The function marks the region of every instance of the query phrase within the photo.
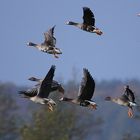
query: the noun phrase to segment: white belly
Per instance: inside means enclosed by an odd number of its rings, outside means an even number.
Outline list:
[[[121,100],[122,99],[117,99],[117,102],[115,99],[114,103],[115,102],[120,105],[125,106],[129,105],[128,104],[128,103]]]
[[[39,97],[35,96],[36,97],[31,97],[30,100],[36,103],[45,104],[44,99],[43,99]]]

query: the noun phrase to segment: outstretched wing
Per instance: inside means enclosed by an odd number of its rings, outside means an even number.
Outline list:
[[[126,94],[122,94],[124,95],[121,95],[120,99],[125,102],[128,102],[129,100],[129,99]]]
[[[37,95],[38,91],[38,89],[37,88],[34,88],[30,89],[26,91],[19,91],[19,94],[22,94],[28,97],[33,97]]]
[[[54,36],[54,30],[55,26],[54,26],[50,29],[49,30],[49,31],[44,33],[45,39],[44,43],[48,46],[52,46],[55,47],[56,42],[56,38]]]
[[[83,23],[87,25],[90,25],[95,26],[95,20],[93,12],[89,9],[91,8],[85,7],[83,7]]]
[[[125,93],[129,100],[129,101],[134,102],[135,102],[135,98],[134,94],[131,89],[128,88]]]
[[[61,84],[54,80],[53,81],[51,87],[52,91],[56,91],[57,90],[63,94],[64,94],[65,90],[64,92],[64,89]]]
[[[38,96],[42,98],[47,98],[48,97],[50,92],[51,92],[51,87],[54,75],[55,70],[55,66],[53,65],[52,65],[49,71],[42,82],[40,86],[39,92]]]
[[[84,68],[83,71],[84,76],[83,76],[80,87],[79,88],[78,99],[85,100],[90,100],[92,97],[94,93],[95,87],[95,82],[88,70]]]

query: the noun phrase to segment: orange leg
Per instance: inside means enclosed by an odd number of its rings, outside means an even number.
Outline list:
[[[96,110],[97,109],[97,105],[95,103],[94,105],[90,105],[90,108]]]
[[[95,29],[96,34],[98,35],[102,35],[104,33],[98,29]]]
[[[48,105],[48,110],[51,112],[54,110],[52,105],[50,103],[46,104]]]
[[[128,110],[128,117],[132,118],[133,116],[133,111],[130,107]]]
[[[54,51],[54,57],[56,58],[60,58],[58,56]]]

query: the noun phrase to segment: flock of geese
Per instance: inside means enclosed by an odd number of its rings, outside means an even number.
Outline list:
[[[83,75],[79,89],[77,97],[72,99],[72,98],[65,97],[64,94],[65,91],[61,84],[53,79],[56,67],[54,66],[56,65],[52,65],[45,77],[44,79],[39,79],[35,77],[31,77],[27,80],[34,81],[38,84],[33,85],[35,86],[34,87],[25,91],[18,91],[21,96],[21,97],[29,99],[34,102],[47,105],[49,111],[53,111],[56,104],[54,100],[50,98],[49,97],[50,93],[54,91],[58,91],[58,92],[63,94],[63,97],[58,100],[60,101],[70,102],[79,105],[83,107],[87,107],[94,110],[97,108],[97,105],[92,99],[94,93],[95,87],[95,83],[94,79],[88,70],[89,69],[83,68]],[[54,26],[46,32],[44,34],[45,39],[43,43],[39,44],[34,43],[32,42],[28,42],[27,44],[28,46],[32,46],[43,52],[50,54],[52,54],[55,58],[59,58],[59,55],[63,53],[62,52],[59,48],[55,47],[56,43],[56,39],[54,36],[54,30],[55,26]],[[102,35],[103,33],[99,28],[95,27],[95,18],[93,12],[87,7],[83,7],[83,23],[77,23],[70,21],[69,21],[65,24],[75,26],[83,30],[91,33],[95,33],[98,35]],[[134,93],[129,87],[129,85],[126,85],[125,88],[124,93],[119,97],[114,98],[110,97],[109,96],[104,99],[107,101],[111,101],[120,105],[128,107],[128,115],[129,117],[133,117],[133,107],[137,105],[135,101],[135,98]]]

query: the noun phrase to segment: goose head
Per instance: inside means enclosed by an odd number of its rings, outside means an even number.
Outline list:
[[[33,81],[38,81],[38,79],[34,77],[30,77],[29,79],[28,77],[28,80]]]
[[[68,21],[67,20],[66,25],[77,25],[77,23],[70,21]]]
[[[106,102],[107,101],[111,101],[111,97],[107,96],[109,97],[105,97]]]
[[[29,43],[28,41],[27,46],[35,46],[33,47],[37,46],[37,44],[30,42]]]

